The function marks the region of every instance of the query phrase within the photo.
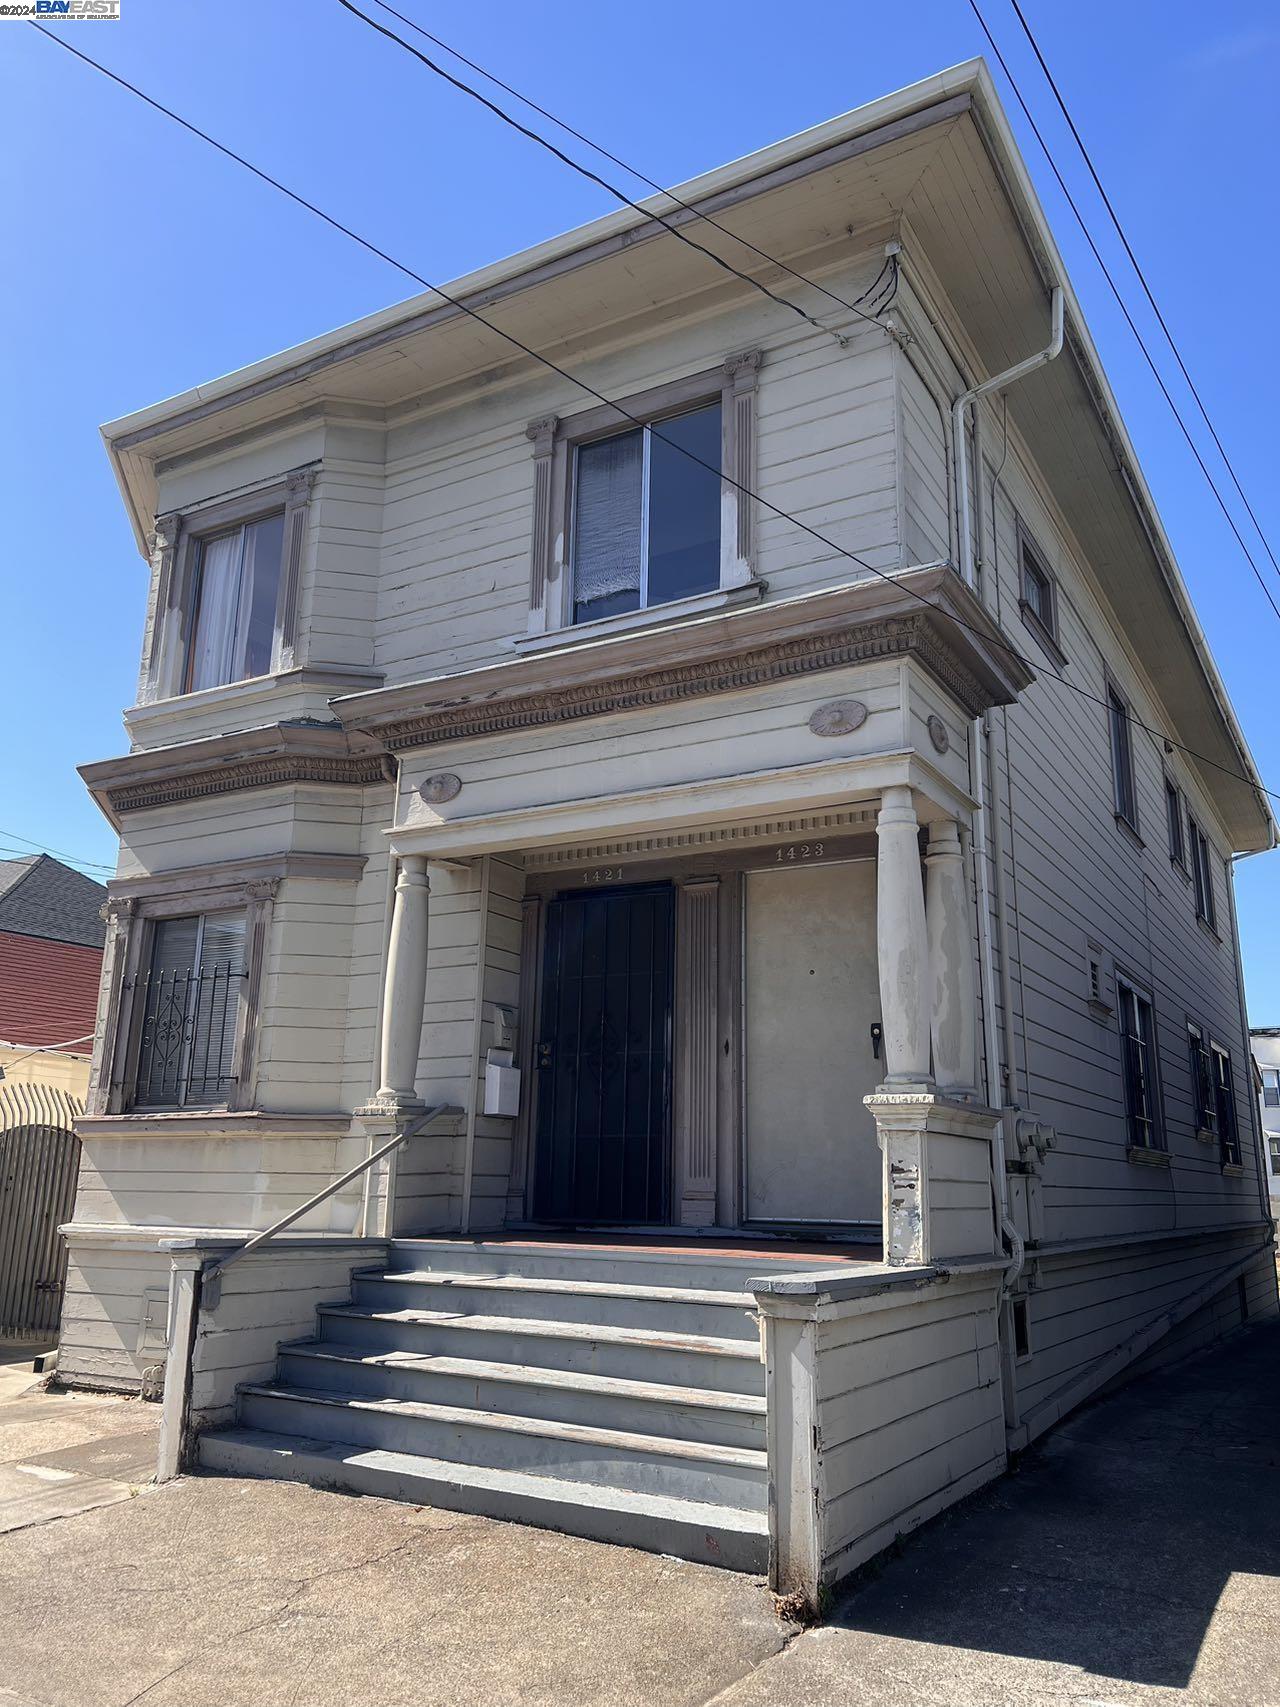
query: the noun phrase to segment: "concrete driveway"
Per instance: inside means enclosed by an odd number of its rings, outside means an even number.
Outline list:
[[[474,1700],[494,1705],[653,1704],[657,1707],[886,1707],[1170,1702],[1280,1707],[1280,1454],[1273,1445],[1280,1408],[1280,1324],[1268,1325],[1089,1409],[1025,1459],[1020,1470],[933,1526],[839,1604],[825,1627],[801,1633],[778,1622],[763,1584],[728,1573],[474,1518],[280,1485],[199,1476],[0,1536],[0,1704],[27,1707],[349,1707],[353,1701],[420,1707]],[[101,1408],[117,1453],[151,1407]],[[26,1407],[69,1403],[32,1392],[0,1406],[0,1450]]]

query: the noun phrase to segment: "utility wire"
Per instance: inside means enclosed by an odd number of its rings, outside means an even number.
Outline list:
[[[859,305],[865,303],[874,295],[884,273],[884,269],[867,291],[850,301],[767,251],[677,195],[639,169],[502,79],[384,0],[373,0],[379,7],[491,83],[549,121],[562,131],[583,143],[598,155],[616,165],[685,212],[695,217],[793,278],[820,293],[839,306],[856,314],[861,312]],[[451,79],[459,88],[481,100],[485,98],[457,80]],[[526,135],[531,135],[543,146],[551,146],[542,137],[516,126]],[[642,206],[638,209],[650,217],[656,217]],[[506,122],[513,123],[505,114],[500,114]],[[574,170],[583,170],[574,161]],[[610,188],[610,194],[621,194]],[[633,208],[638,204],[627,202]]]
[[[1018,1],[1010,1],[1082,156],[1127,256],[1225,466],[1276,573],[1280,577],[1280,563],[1252,506],[1156,299],[1085,144]]]
[[[466,315],[538,363],[617,413],[620,418],[649,432],[721,481],[838,555],[912,596],[927,609],[934,608],[923,595],[901,583],[897,576],[879,568],[701,458],[552,360],[499,326],[464,301],[441,289],[208,133],[170,109],[114,71],[72,46],[70,42],[33,22],[29,25],[54,45],[82,61],[279,192]],[[1280,802],[1280,792],[1184,743],[1126,711],[1127,722],[1215,770],[1247,785],[1250,789]],[[957,617],[950,618],[956,625],[1036,674],[1028,659],[1007,641],[995,638]],[[1047,678],[1110,713],[1109,701],[1052,671]]]
[[[362,11],[350,0],[338,0],[338,4],[379,34],[399,46],[431,72],[492,112],[497,118],[629,208],[647,218],[739,280],[753,287],[775,304],[786,308],[825,335],[841,336],[796,303],[774,291],[758,279],[737,269],[726,259],[689,236],[667,218],[641,204],[587,166],[580,163],[540,133],[528,127],[482,93],[440,65],[394,31]],[[835,297],[848,310],[892,337],[887,327],[856,305]],[[419,27],[401,13],[393,13],[412,28]],[[773,265],[782,265],[770,257],[766,256]]]
[[[74,865],[91,866],[114,872],[115,868],[109,864],[75,856],[33,841],[14,832],[0,829],[0,837],[7,838],[7,842],[22,844],[38,853],[63,860]],[[20,854],[20,858],[33,856],[22,855],[17,847],[7,847],[4,851]]]
[[[1280,609],[1175,402],[1144,340],[1064,178],[975,0],[968,1],[1006,77],[1034,135],[1144,357],[1250,567],[1275,615],[1280,621]]]

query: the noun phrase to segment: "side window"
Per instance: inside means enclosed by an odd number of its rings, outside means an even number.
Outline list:
[[[1263,1068],[1262,1072],[1263,1090],[1263,1103],[1265,1107],[1280,1107],[1280,1069],[1274,1068]]]
[[[1113,775],[1114,804],[1116,815],[1136,831],[1138,827],[1137,800],[1131,729],[1128,705],[1113,685],[1108,690],[1108,712]]]
[[[1210,845],[1196,821],[1188,814],[1187,827],[1197,916],[1211,928],[1216,928],[1216,919],[1213,888],[1213,863]]]
[[[1223,1165],[1239,1166],[1241,1156],[1231,1058],[1229,1052],[1214,1043],[1211,1047],[1220,1154]]]
[[[1183,801],[1181,792],[1173,781],[1166,775],[1165,782],[1165,794],[1169,852],[1172,862],[1185,872],[1187,864]]]
[[[1052,658],[1059,662],[1066,662],[1061,649],[1056,582],[1047,565],[1046,559],[1019,520],[1018,527],[1018,550],[1020,593],[1020,609],[1024,623],[1029,628]]]
[[[1119,1013],[1127,1124],[1130,1144],[1135,1148],[1161,1150],[1165,1148],[1159,1108],[1158,1067],[1153,1010],[1149,998],[1129,983],[1118,979]]]
[[[1200,1025],[1189,1023],[1188,1036],[1193,1104],[1197,1134],[1207,1139],[1216,1138],[1218,1131],[1217,1106],[1212,1064],[1204,1033]]]

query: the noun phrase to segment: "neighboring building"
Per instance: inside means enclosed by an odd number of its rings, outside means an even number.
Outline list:
[[[1260,1079],[1259,1092],[1264,1153],[1266,1161],[1272,1216],[1280,1215],[1280,1027],[1252,1029],[1250,1033],[1251,1048]]]
[[[1273,845],[1276,826],[986,68],[976,61],[703,177],[678,193],[717,219],[690,232],[806,309],[802,319],[629,210],[452,284],[450,294],[583,379],[593,397],[431,293],[110,425],[105,436],[152,582],[129,752],[82,771],[122,839],[108,944],[60,1369],[68,1379],[136,1384],[168,1355],[165,1464],[177,1462],[184,1415],[204,1462],[488,1511],[771,1572],[808,1597],[968,1490],[1111,1378],[1277,1308],[1240,978],[1230,854]],[[307,1216],[308,1234],[195,1278],[210,1252],[264,1228],[400,1134],[402,1145]],[[1041,364],[951,423],[965,389],[1042,350]],[[767,268],[729,230],[795,269]]]
[[[52,1085],[82,1099],[87,1088],[106,927],[101,913],[108,894],[104,886],[50,856],[41,854],[0,862],[0,1064],[8,1081]]]
[[[72,1211],[80,1156],[73,1123],[84,1111],[102,963],[106,888],[52,857],[41,854],[0,862],[0,1339],[52,1344],[61,1312],[67,1254],[57,1230]]]

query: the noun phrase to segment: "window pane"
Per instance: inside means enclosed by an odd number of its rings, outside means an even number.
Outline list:
[[[1051,629],[1052,610],[1047,580],[1035,563],[1028,549],[1023,547],[1023,574],[1024,598],[1035,615],[1047,629]]]
[[[575,588],[575,621],[635,610],[640,606],[642,551],[643,462],[644,434],[638,430],[579,448],[576,459],[573,564]]]
[[[716,589],[720,580],[721,436],[721,411],[719,404],[657,424],[650,436],[650,463],[648,562],[648,604],[653,605]]]
[[[1166,800],[1169,847],[1170,854],[1179,864],[1183,864],[1185,859],[1181,805],[1181,800],[1176,787],[1171,783],[1166,782]]]
[[[180,1102],[186,1040],[193,996],[199,921],[195,916],[158,921],[154,927],[149,967],[140,993],[142,1010],[134,1101],[139,1106],[175,1105]]]
[[[244,538],[233,679],[243,679],[267,673],[271,665],[282,556],[284,519],[282,511],[245,527]]]
[[[194,1102],[224,1101],[230,1090],[241,980],[244,969],[245,929],[246,921],[244,913],[218,913],[205,917],[193,1007],[193,1020],[189,1062],[186,1075],[186,1098]]]
[[[196,616],[191,647],[188,692],[218,685],[232,679],[243,530],[238,530],[206,540],[200,546]]]
[[[1109,695],[1110,722],[1116,809],[1131,825],[1136,825],[1136,818],[1129,727],[1126,708],[1117,695],[1112,691]]]

